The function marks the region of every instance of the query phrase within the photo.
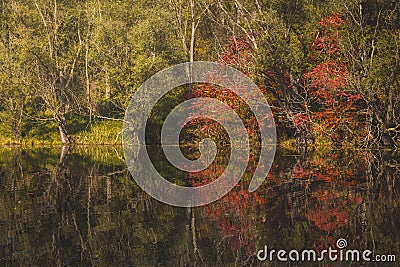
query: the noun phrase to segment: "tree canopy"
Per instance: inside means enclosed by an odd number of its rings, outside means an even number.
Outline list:
[[[94,120],[121,120],[130,99],[136,88],[154,73],[166,67],[182,62],[198,60],[217,61],[232,65],[252,77],[264,92],[273,108],[281,136],[296,137],[298,144],[312,143],[317,136],[324,136],[338,143],[345,140],[359,146],[397,146],[400,127],[399,53],[400,49],[400,31],[399,2],[390,0],[313,1],[309,0],[269,0],[261,1],[237,0],[233,1],[181,0],[134,1],[130,0],[108,1],[99,0],[79,1],[42,0],[22,1],[1,0],[0,20],[0,120],[3,133],[17,141],[24,137],[32,128],[40,128],[41,123],[52,123],[58,129],[62,143],[74,142],[73,131],[74,118],[79,117],[90,123]],[[201,87],[192,86],[176,97],[194,96]]]

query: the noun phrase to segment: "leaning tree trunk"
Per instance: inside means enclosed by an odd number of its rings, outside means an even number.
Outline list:
[[[64,130],[63,126],[59,125],[60,139],[63,144],[66,144],[70,143],[70,136],[66,131],[65,133],[65,128]]]
[[[380,146],[381,145],[385,147],[396,148],[396,142],[395,142],[393,137],[390,135],[388,131],[385,123],[378,114],[373,114],[372,125],[372,131],[375,141],[376,139]]]
[[[63,144],[68,144],[73,142],[72,137],[68,129],[68,127],[65,118],[62,116],[57,116],[57,122],[60,135],[60,139]]]

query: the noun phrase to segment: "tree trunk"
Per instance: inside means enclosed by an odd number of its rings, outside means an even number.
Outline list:
[[[315,139],[310,131],[305,127],[298,127],[296,130],[295,136],[297,145],[302,146],[306,146],[306,148],[309,144],[313,144],[315,141]]]
[[[62,118],[57,121],[58,125],[58,127],[60,135],[61,142],[64,144],[68,144],[73,142],[72,137],[68,130],[68,128],[65,119]]]
[[[18,142],[21,138],[21,124],[19,120],[15,119],[13,119],[12,127],[12,131],[14,142]]]
[[[388,132],[385,124],[379,115],[380,114],[374,114],[373,117],[374,115],[372,122],[373,135],[375,140],[378,140],[380,146],[381,145],[385,147],[394,148],[396,148],[397,147],[395,142],[393,138]]]

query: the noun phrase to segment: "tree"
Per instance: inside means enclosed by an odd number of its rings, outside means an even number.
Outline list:
[[[356,136],[363,134],[362,130],[364,125],[365,115],[365,111],[363,114],[364,103],[360,94],[355,92],[349,83],[348,65],[342,61],[344,55],[339,45],[341,38],[341,30],[343,27],[344,21],[338,14],[324,17],[319,23],[320,28],[316,33],[310,51],[310,55],[308,60],[313,67],[308,73],[304,74],[303,81],[308,97],[303,105],[306,112],[298,115],[295,122],[299,124],[305,124],[315,134],[324,135],[330,138],[338,144],[351,139],[354,144],[357,139]]]
[[[30,31],[18,22],[25,17],[23,13],[27,11],[23,6],[16,3],[11,5],[5,1],[1,1],[0,21],[5,22],[0,24],[0,118],[0,122],[7,126],[6,132],[10,132],[14,141],[18,141],[21,137],[24,120],[26,117],[28,101],[32,96],[32,89],[30,86],[30,72],[28,63],[31,57],[26,46],[27,41],[32,35]]]
[[[297,144],[306,144],[314,140],[316,136],[322,133],[339,142],[344,138],[352,139],[356,136],[365,136],[365,125],[369,126],[371,134],[384,145],[393,146],[399,129],[397,115],[400,106],[396,95],[398,79],[398,43],[397,6],[389,1],[373,15],[374,5],[363,3],[360,9],[362,15],[355,14],[349,6],[358,7],[357,4],[348,5],[340,1],[310,3],[295,1],[270,1],[262,4],[250,1],[235,1],[234,4],[222,1],[218,2],[220,9],[230,23],[230,28],[237,36],[244,35],[251,46],[252,60],[243,63],[237,62],[235,66],[252,76],[260,85],[273,95],[276,109],[278,123],[283,123],[294,128]],[[393,52],[384,55],[390,71],[377,61],[376,54],[386,47]],[[370,119],[369,123],[361,123],[365,118],[365,107]],[[368,62],[374,62],[372,66],[363,66]],[[371,60],[365,60],[367,55],[372,55]],[[365,11],[364,5],[368,5],[370,11]],[[367,30],[368,27],[375,27],[375,30]],[[380,26],[386,20],[388,25]],[[359,58],[365,63],[360,65]],[[362,18],[364,12],[370,12]],[[373,48],[368,48],[369,42]],[[367,71],[366,76],[361,73]]]
[[[74,3],[59,3],[57,0],[51,1],[35,1],[36,13],[32,19],[36,20],[30,27],[36,27],[37,34],[30,45],[31,52],[34,56],[33,66],[35,70],[36,78],[34,85],[37,91],[37,95],[43,100],[45,107],[51,114],[52,119],[56,122],[59,130],[61,142],[66,143],[72,142],[72,138],[67,121],[66,116],[74,107],[77,97],[81,93],[79,90],[81,81],[76,74],[83,46],[82,33],[83,15],[78,2]]]
[[[230,28],[236,33],[244,34],[252,45],[252,53],[254,65],[250,67],[242,65],[242,69],[247,69],[246,73],[252,75],[259,83],[263,87],[273,95],[276,103],[284,117],[280,120],[285,119],[294,130],[298,144],[306,144],[314,139],[308,128],[301,124],[296,123],[297,116],[306,113],[305,104],[307,95],[303,83],[305,74],[309,68],[308,56],[310,52],[309,47],[313,37],[313,26],[331,7],[323,6],[320,2],[312,3],[293,0],[291,1],[271,1],[261,4],[257,1],[235,1],[233,5],[227,2],[219,1],[220,8],[230,23]]]
[[[349,64],[350,83],[354,90],[361,95],[367,106],[369,118],[369,133],[368,137],[370,144],[375,144],[392,147],[396,146],[395,139],[400,132],[400,92],[399,87],[400,83],[400,17],[399,12],[400,6],[398,2],[394,1],[352,1],[348,2],[341,2],[343,13],[347,26],[343,33],[343,40],[340,47],[347,56],[344,60]]]
[[[105,117],[122,117],[134,91],[147,79],[156,72],[168,66],[182,61],[183,55],[180,49],[180,43],[171,30],[174,26],[173,18],[169,12],[169,8],[164,1],[121,1],[117,2],[97,1],[90,1],[87,14],[90,27],[90,34],[88,40],[88,55],[87,62],[90,81],[91,102],[96,116]]]

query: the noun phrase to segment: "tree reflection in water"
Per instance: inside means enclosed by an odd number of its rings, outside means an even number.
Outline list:
[[[252,194],[247,191],[252,167],[257,162],[250,162],[249,167],[240,184],[222,199],[204,207],[189,209],[171,207],[154,200],[142,191],[132,180],[121,156],[121,149],[109,148],[63,148],[22,150],[3,148],[0,153],[0,188],[2,192],[0,200],[0,265],[77,266],[81,265],[116,266],[261,266],[254,254],[265,245],[277,249],[315,249],[320,251],[330,245],[334,245],[339,236],[347,239],[349,248],[374,250],[375,253],[389,253],[399,255],[400,241],[399,179],[400,165],[397,154],[381,151],[337,151],[305,153],[301,155],[290,155],[286,152],[279,152],[270,173],[262,187]],[[193,186],[208,182],[216,178],[215,172],[222,173],[228,160],[219,154],[210,170],[190,175],[186,178]],[[163,162],[158,162],[157,166],[162,174],[171,178],[181,177],[180,173]]]

